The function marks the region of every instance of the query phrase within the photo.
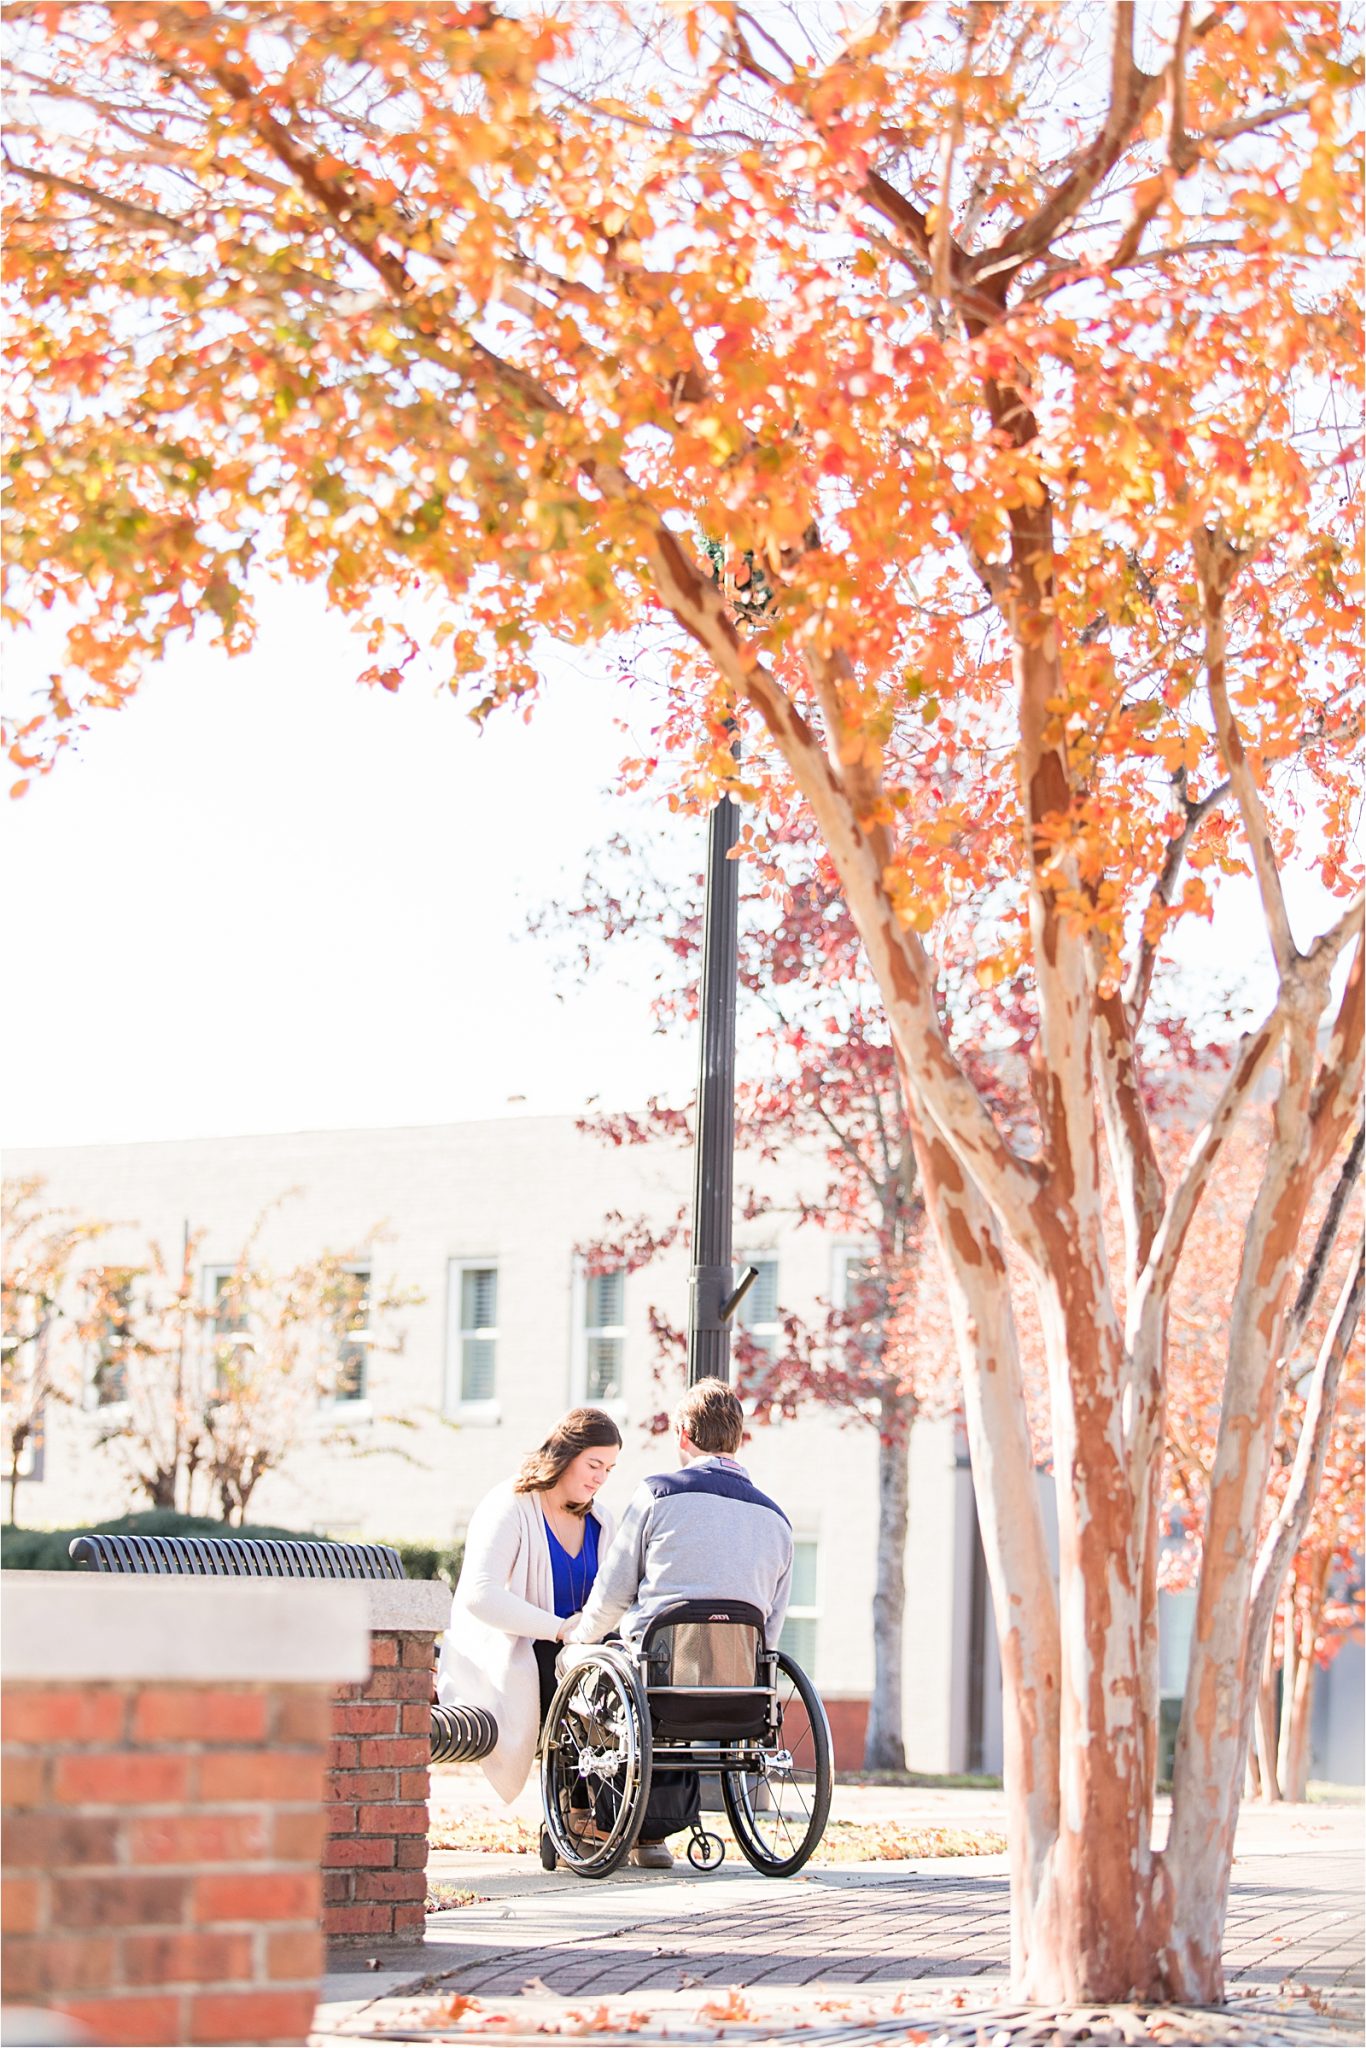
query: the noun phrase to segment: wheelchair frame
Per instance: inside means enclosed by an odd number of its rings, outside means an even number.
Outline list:
[[[637,1650],[614,1642],[584,1648],[560,1680],[545,1718],[541,1744],[542,1862],[548,1869],[560,1864],[590,1879],[608,1876],[622,1864],[640,1835],[656,1767],[719,1775],[724,1806],[742,1854],[755,1869],[768,1876],[792,1876],[810,1859],[825,1829],[834,1784],[829,1724],[815,1687],[792,1658],[763,1646],[763,1616],[744,1602],[675,1602],[652,1619]],[[651,1673],[672,1675],[672,1651],[656,1647],[663,1633],[685,1627],[750,1629],[757,1638],[755,1672],[752,1682],[650,1684]],[[716,1869],[725,1856],[725,1842],[694,1819],[687,1855],[696,1869]],[[692,1738],[677,1734],[678,1719],[695,1719],[700,1732]],[[784,1721],[798,1705],[804,1726],[784,1729]],[[655,1732],[658,1720],[670,1731],[662,1737]]]

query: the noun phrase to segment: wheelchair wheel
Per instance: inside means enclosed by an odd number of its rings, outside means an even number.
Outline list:
[[[829,1816],[833,1784],[831,1737],[825,1710],[814,1687],[799,1666],[780,1651],[776,1671],[777,1700],[776,1733],[766,1742],[763,1769],[759,1772],[722,1772],[721,1782],[725,1808],[742,1853],[753,1868],[768,1876],[785,1877],[799,1871],[819,1844]]]
[[[551,1701],[542,1736],[541,1783],[546,1835],[560,1862],[581,1876],[602,1879],[617,1869],[634,1845],[648,1802],[651,1773],[650,1721],[643,1689],[631,1665],[611,1651],[595,1650],[566,1674]]]

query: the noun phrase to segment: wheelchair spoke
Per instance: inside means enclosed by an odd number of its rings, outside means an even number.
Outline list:
[[[605,1651],[589,1658],[564,1677],[551,1704],[543,1737],[541,1776],[546,1828],[555,1854],[566,1866],[585,1876],[605,1876],[619,1865],[638,1832],[650,1776],[647,1725],[642,1695],[630,1669]]]
[[[755,1868],[777,1876],[791,1874],[802,1866],[819,1842],[828,1814],[833,1781],[828,1729],[820,1701],[809,1681],[791,1660],[781,1656],[778,1664],[776,1718],[771,1740],[765,1743],[764,1770],[723,1774],[723,1792],[730,1819],[743,1853]]]

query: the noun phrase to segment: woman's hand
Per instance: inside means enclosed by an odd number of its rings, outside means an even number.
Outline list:
[[[570,1633],[581,1617],[581,1610],[562,1620],[556,1632],[556,1640],[562,1643],[568,1642]]]

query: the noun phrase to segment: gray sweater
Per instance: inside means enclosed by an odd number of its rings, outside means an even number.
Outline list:
[[[708,1456],[696,1459],[676,1472],[646,1478],[634,1493],[615,1538],[600,1568],[587,1604],[566,1640],[595,1643],[619,1627],[623,1637],[639,1637],[651,1616],[676,1599],[726,1599],[747,1601],[764,1613],[767,1646],[776,1647],[790,1596],[793,1547],[791,1528],[783,1511],[753,1485],[744,1467],[728,1457]]]

